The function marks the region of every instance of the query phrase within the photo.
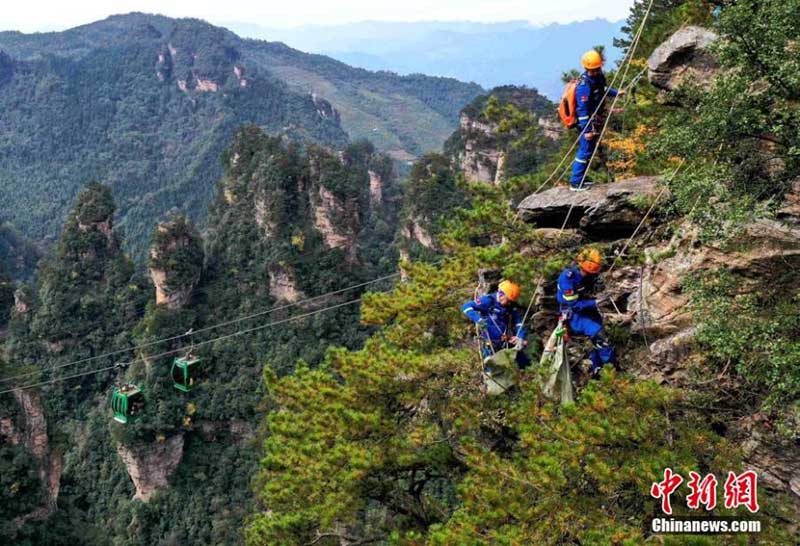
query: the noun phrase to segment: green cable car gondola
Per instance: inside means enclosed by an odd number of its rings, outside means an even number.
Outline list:
[[[136,418],[144,406],[144,397],[138,386],[130,384],[118,385],[114,387],[111,400],[111,407],[114,413],[114,419],[121,423],[126,423]]]
[[[186,356],[175,358],[172,365],[171,373],[175,388],[184,392],[189,392],[194,387],[198,366],[202,359],[192,354]]]

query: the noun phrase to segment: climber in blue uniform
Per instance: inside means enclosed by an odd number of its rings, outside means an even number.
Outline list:
[[[558,277],[557,298],[562,315],[572,334],[585,335],[589,337],[593,344],[593,349],[589,356],[592,363],[589,373],[594,377],[598,376],[604,364],[613,363],[616,359],[615,350],[609,343],[603,330],[602,319],[597,308],[597,300],[587,298],[586,294],[596,283],[598,274],[602,266],[602,257],[596,249],[589,248],[582,251],[577,257],[577,265],[566,268]]]
[[[482,341],[481,350],[484,358],[490,357],[496,352],[510,346],[515,346],[520,350],[525,344],[525,331],[521,314],[515,303],[520,294],[520,286],[507,280],[499,284],[497,292],[482,296],[476,300],[471,300],[463,304],[462,311],[471,321],[477,324]],[[522,369],[526,368],[531,362],[521,349],[517,354],[517,365]]]
[[[585,69],[576,88],[576,106],[577,122],[580,133],[578,150],[574,161],[570,183],[571,191],[585,191],[591,187],[592,183],[586,176],[590,160],[598,143],[599,135],[602,125],[599,121],[599,109],[606,94],[606,80],[602,71],[603,61],[602,56],[594,49],[583,54],[582,63]],[[625,92],[612,88],[607,90],[609,96],[623,95]]]

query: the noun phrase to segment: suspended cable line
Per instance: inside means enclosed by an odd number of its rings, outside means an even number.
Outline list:
[[[398,277],[401,273],[393,273],[351,286],[295,302],[275,307],[234,319],[208,326],[200,329],[169,337],[154,340],[127,348],[117,350],[56,365],[48,369],[52,371],[100,359],[119,355],[190,336],[248,320],[279,311],[302,305],[376,283]],[[42,370],[37,370],[6,377],[0,379],[0,383],[37,375]]]
[[[265,329],[274,326],[313,316],[321,313],[362,302],[362,297],[349,301],[333,305],[317,310],[309,312],[238,331],[199,342],[194,344],[194,347],[198,347]],[[123,368],[128,366],[135,361],[129,361],[101,368],[53,379],[16,387],[0,390],[0,395],[20,390],[25,390],[57,383],[71,379],[92,375],[119,368]],[[185,351],[185,348],[177,348],[154,355],[149,358],[158,358],[175,354]]]

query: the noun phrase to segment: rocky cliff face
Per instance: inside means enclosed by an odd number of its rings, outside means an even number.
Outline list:
[[[177,467],[183,457],[184,437],[182,433],[160,442],[137,444],[131,446],[117,445],[117,453],[124,464],[136,488],[135,498],[147,502],[158,492],[168,487],[168,479]]]
[[[30,390],[18,390],[13,393],[21,412],[22,419],[18,427],[11,419],[5,419],[1,425],[4,430],[3,435],[9,437],[12,443],[22,443],[26,449],[36,459],[38,466],[38,476],[43,489],[44,505],[30,513],[20,517],[13,523],[17,529],[30,519],[43,520],[50,516],[56,508],[56,504],[59,492],[61,475],[63,464],[61,456],[51,449],[44,409],[39,394]]]
[[[458,160],[458,166],[464,173],[468,180],[498,184],[503,177],[502,165],[505,161],[505,155],[503,151],[497,149],[494,142],[498,125],[483,123],[471,118],[466,114],[462,114],[459,121],[459,127],[464,137],[464,149]]]
[[[358,259],[356,240],[356,236],[360,221],[358,213],[358,203],[352,201],[343,201],[323,186],[319,186],[317,192],[311,196],[314,209],[314,222],[316,227],[322,235],[326,246],[330,249],[340,249],[344,251],[349,262],[356,263]]]
[[[369,170],[368,173],[370,181],[369,185],[370,191],[370,201],[372,208],[377,207],[383,204],[383,185],[384,183],[383,176],[379,173],[373,170]]]

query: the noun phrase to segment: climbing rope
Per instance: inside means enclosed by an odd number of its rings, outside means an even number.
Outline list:
[[[610,274],[615,268],[620,257],[624,255],[631,243],[637,235],[657,205],[659,200],[669,188],[669,184],[675,177],[684,165],[686,160],[683,158],[667,180],[665,180],[662,188],[655,198],[653,202],[642,219],[637,226],[632,234],[628,239],[621,250],[617,252],[614,260],[607,273]]]
[[[626,75],[632,62],[642,36],[644,28],[651,13],[654,4],[654,0],[650,0],[648,7],[644,15],[641,23],[631,43],[626,56],[621,65],[625,65],[624,75]],[[611,108],[612,111],[606,119],[603,129],[598,137],[598,144],[595,148],[579,187],[582,187],[591,165],[592,161],[596,154],[605,131],[612,116],[614,106],[619,96],[617,94]],[[542,278],[540,277],[532,294],[522,322],[526,322],[531,310],[537,294],[541,286]],[[558,233],[559,236],[564,232],[571,213],[574,207],[574,202],[570,207],[563,223]],[[612,85],[616,80],[616,76],[623,72],[620,70],[612,81]],[[608,94],[608,89],[604,96],[604,100]],[[594,113],[590,121],[593,121]],[[601,101],[601,105],[605,101]],[[599,106],[595,113],[599,110]]]

